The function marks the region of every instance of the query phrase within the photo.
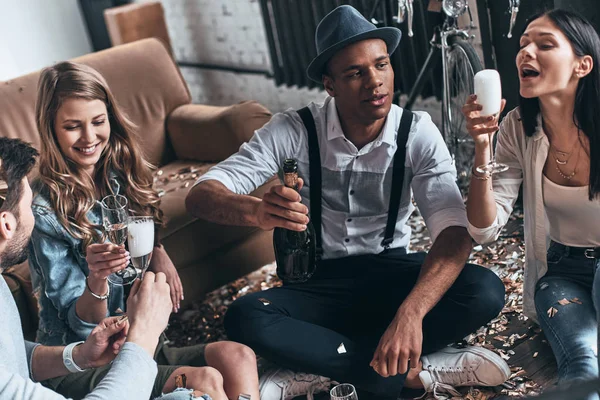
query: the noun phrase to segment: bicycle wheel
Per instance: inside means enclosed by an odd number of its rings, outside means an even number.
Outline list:
[[[483,69],[480,59],[471,44],[461,36],[455,35],[448,38],[448,46],[446,54],[448,87],[445,104],[443,105],[444,137],[454,161],[457,171],[457,182],[464,195],[468,187],[471,167],[474,155],[474,143],[467,131],[465,118],[462,112],[462,108],[470,95],[474,92],[473,83],[475,74]]]

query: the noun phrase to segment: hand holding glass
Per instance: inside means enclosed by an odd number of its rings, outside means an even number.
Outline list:
[[[477,97],[477,103],[483,107],[479,115],[483,117],[494,115],[496,120],[498,119],[501,109],[502,100],[501,85],[499,73],[495,70],[487,69],[477,73],[474,78],[474,91]],[[488,164],[476,167],[476,171],[485,174],[493,174],[506,171],[509,166],[496,162],[493,143],[493,136],[495,132],[489,133],[489,144],[491,160]]]
[[[154,245],[154,235],[155,227],[153,217],[149,216],[130,216],[128,220],[128,231],[127,236],[128,244],[128,248],[131,258],[132,263],[140,277],[142,279],[149,265]]]
[[[103,227],[110,242],[117,245],[123,245],[127,237],[127,220],[128,216],[127,207],[127,198],[121,195],[108,195],[102,199],[101,203]],[[108,276],[108,281],[113,284],[118,285],[124,285],[131,284],[137,277],[137,272],[132,265],[128,265],[127,267],[119,271]]]

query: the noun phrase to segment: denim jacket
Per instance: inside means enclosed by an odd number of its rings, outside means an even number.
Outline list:
[[[86,287],[85,279],[89,271],[82,245],[82,240],[73,237],[60,223],[48,199],[47,192],[43,188],[37,190],[32,207],[35,218],[35,225],[29,244],[29,262],[34,289],[39,301],[40,317],[37,341],[45,345],[64,345],[76,341],[85,340],[97,324],[84,321],[76,314],[76,302],[83,293]],[[115,315],[118,309],[125,310],[123,286],[109,284],[110,288],[107,317]],[[86,214],[91,223],[100,225],[102,220],[100,201]],[[115,193],[119,192],[119,184],[114,177],[111,182]],[[39,182],[35,189],[40,188]]]

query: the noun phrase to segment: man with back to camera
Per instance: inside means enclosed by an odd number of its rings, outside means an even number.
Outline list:
[[[0,399],[23,400],[41,400],[64,399],[64,397],[42,386],[38,382],[82,369],[99,367],[114,361],[108,373],[85,399],[108,399],[145,400],[149,399],[157,372],[157,368],[153,356],[160,334],[166,327],[171,310],[170,290],[164,274],[147,272],[143,282],[138,281],[134,284],[127,305],[127,317],[112,317],[104,319],[92,332],[85,342],[53,347],[40,345],[24,340],[18,311],[6,282],[0,278],[0,373]],[[27,177],[34,165],[37,152],[33,147],[17,139],[0,138],[0,180],[7,182],[8,190],[5,201],[0,204],[0,271],[27,260],[27,246],[34,224],[34,217],[31,210],[32,194]]]
[[[238,298],[229,308],[224,323],[229,338],[247,344],[259,354],[284,367],[354,384],[361,392],[361,400],[371,395],[396,399],[403,387],[455,393],[452,387],[470,385],[492,386],[501,384],[511,375],[507,364],[495,353],[480,347],[450,348],[445,345],[459,340],[497,316],[504,304],[504,287],[497,275],[482,267],[465,263],[471,250],[464,204],[455,181],[456,171],[440,133],[426,112],[411,113],[392,104],[395,76],[389,60],[402,34],[397,28],[376,28],[351,6],[340,6],[323,18],[317,28],[315,36],[318,54],[306,70],[309,78],[322,83],[329,96],[322,105],[312,103],[305,109],[277,114],[236,153],[201,177],[185,201],[191,214],[216,223],[257,227],[267,231],[276,227],[299,231],[306,229],[310,209],[314,229],[321,232],[322,258],[313,277],[303,283],[291,284]],[[286,399],[311,389],[319,378],[296,377],[283,369],[266,381],[271,387],[260,387],[263,399],[273,390]],[[285,159],[297,159],[300,177],[299,193],[282,185],[274,186],[261,199],[247,195],[279,171]],[[411,235],[407,221],[413,210],[412,192],[433,240],[430,252],[406,254]],[[320,159],[320,174],[309,172],[315,152]],[[321,219],[310,206],[320,200]]]

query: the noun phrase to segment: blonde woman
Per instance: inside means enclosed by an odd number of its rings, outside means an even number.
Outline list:
[[[41,136],[40,177],[35,186],[36,195],[33,206],[36,221],[30,244],[30,264],[40,306],[40,323],[37,340],[46,345],[58,345],[85,340],[94,327],[105,317],[115,315],[125,308],[123,286],[108,284],[107,275],[125,268],[130,258],[124,247],[106,243],[102,235],[100,201],[106,195],[118,193],[127,197],[129,209],[140,215],[153,216],[158,227],[161,223],[160,200],[152,186],[151,166],[144,158],[136,140],[135,127],[120,110],[104,78],[95,70],[85,65],[63,62],[43,70],[40,77],[36,110],[37,125]],[[152,396],[156,397],[176,389],[175,376],[185,373],[189,390],[168,394],[174,398],[189,399],[194,389],[197,395],[206,395],[216,400],[235,398],[241,393],[247,393],[258,399],[258,380],[254,352],[243,345],[231,342],[222,342],[187,348],[182,352],[164,347],[156,355],[160,365]],[[66,397],[81,398],[103,377],[108,369],[90,370],[43,382]],[[176,270],[164,248],[156,244],[149,270],[165,273],[170,287],[174,311],[178,311],[183,294],[182,285]]]

